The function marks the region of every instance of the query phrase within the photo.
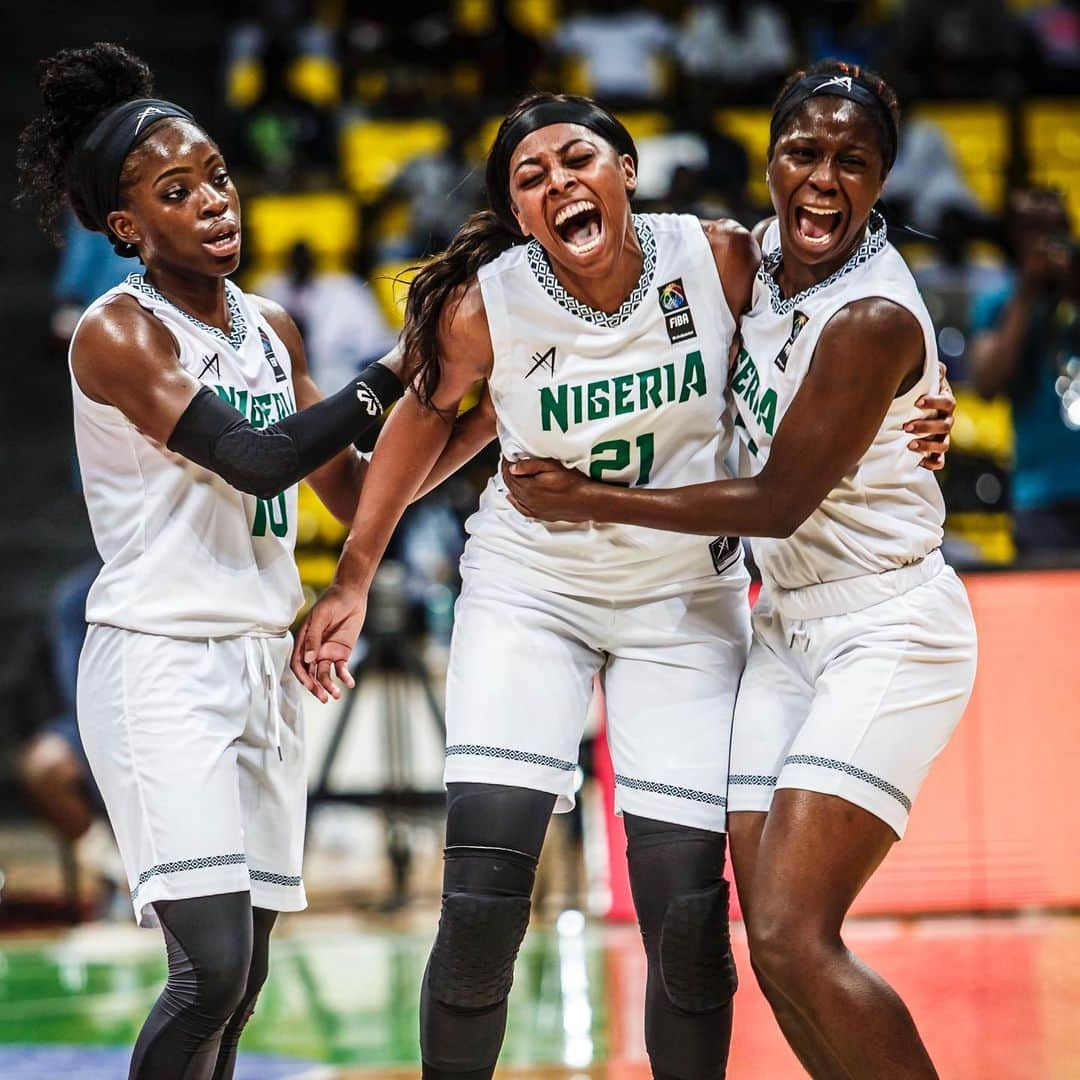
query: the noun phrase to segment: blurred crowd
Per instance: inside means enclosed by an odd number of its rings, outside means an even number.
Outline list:
[[[769,107],[783,77],[800,64],[832,55],[876,69],[895,86],[905,110],[900,154],[885,192],[885,214],[929,304],[961,408],[943,485],[949,510],[947,541],[952,562],[968,566],[1075,562],[1080,552],[1080,257],[1075,239],[1080,192],[1080,10],[1076,3],[991,0],[830,0],[800,6],[763,0],[704,0],[629,4],[607,0],[418,0],[374,16],[369,4],[269,0],[232,25],[222,46],[222,112],[215,125],[245,202],[243,286],[283,303],[303,331],[314,376],[328,390],[388,350],[400,326],[407,268],[445,246],[466,216],[483,205],[483,157],[501,115],[531,88],[589,93],[618,110],[640,147],[638,209],[734,217],[750,226],[770,212],[763,176]],[[417,506],[403,524],[393,556],[403,567],[414,624],[439,650],[448,640],[463,522],[493,461],[488,459]],[[72,802],[82,765],[59,752],[57,739],[78,742],[66,688],[57,717],[26,758],[26,782],[63,836],[79,835],[94,810],[91,794]],[[136,267],[73,223],[56,284],[54,333],[65,340],[85,304]],[[311,596],[328,582],[343,531],[303,498],[300,569]],[[56,679],[69,689],[72,651],[81,633],[80,594],[95,569],[90,567],[62,584],[56,603]]]

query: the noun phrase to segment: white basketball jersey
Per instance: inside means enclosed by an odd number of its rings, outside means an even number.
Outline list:
[[[616,313],[592,309],[570,295],[559,282],[538,242],[512,248],[478,272],[495,358],[489,386],[495,408],[502,454],[507,458],[550,457],[606,483],[672,488],[719,479],[732,428],[725,400],[729,350],[735,327],[700,220],[689,215],[635,215],[634,222],[644,257],[641,279]],[[495,473],[466,527],[470,535],[462,564],[565,594],[615,599],[654,595],[681,582],[712,576],[742,563],[737,542],[622,525],[543,523],[521,516],[509,503],[501,474]]]
[[[143,435],[117,408],[91,401],[72,377],[75,435],[84,492],[96,545],[104,564],[88,595],[87,621],[165,636],[215,638],[246,634],[277,635],[288,629],[303,599],[293,554],[296,532],[296,487],[268,500],[241,493],[217,476]],[[178,309],[139,274],[133,275],[94,302],[88,312],[123,294],[132,296],[166,326],[179,346],[179,365],[243,413],[255,428],[265,427],[296,411],[288,351],[248,297],[229,281],[225,283],[232,331],[227,335]]]
[[[753,554],[766,583],[785,590],[888,571],[920,560],[941,545],[944,503],[935,477],[919,465],[919,457],[907,448],[911,437],[902,427],[915,413],[914,401],[923,393],[936,393],[939,387],[936,340],[930,316],[902,257],[887,240],[885,222],[875,213],[861,247],[829,278],[792,298],[783,299],[774,276],[780,257],[778,224],[774,221],[765,234],[763,261],[755,282],[751,311],[741,320],[742,347],[731,384],[738,411],[737,430],[740,440],[740,470],[745,476],[758,473],[768,458],[772,439],[808,372],[822,330],[840,309],[863,298],[884,297],[912,312],[922,328],[925,344],[925,367],[915,386],[892,402],[878,433],[862,458],[790,538],[752,540]],[[844,424],[844,416],[836,415],[834,423]]]

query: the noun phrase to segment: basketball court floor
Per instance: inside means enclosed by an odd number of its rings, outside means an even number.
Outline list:
[[[1080,917],[1066,913],[1005,916],[851,920],[848,944],[894,983],[910,1005],[944,1080],[1080,1080]],[[417,989],[437,916],[432,910],[395,921],[312,913],[284,919],[276,941],[270,979],[242,1045],[238,1080],[390,1080],[418,1076],[416,1028]],[[62,1075],[101,1080],[126,1077],[126,1054],[164,976],[158,935],[129,926],[99,924],[43,937],[15,935],[0,939],[0,1075],[7,1080],[54,1080]],[[601,924],[569,911],[533,926],[519,961],[500,1078],[521,1080],[649,1080],[640,1026],[645,968],[635,928]],[[735,934],[742,985],[738,993],[730,1077],[734,1080],[793,1080],[804,1075],[778,1034],[752,978],[740,925]]]

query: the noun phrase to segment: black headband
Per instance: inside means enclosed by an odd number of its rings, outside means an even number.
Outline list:
[[[860,81],[858,76],[833,74],[806,75],[797,81],[776,104],[773,111],[770,126],[770,148],[774,146],[788,118],[809,99],[818,96],[838,96],[852,101],[868,109],[882,122],[886,140],[883,156],[886,172],[893,166],[897,151],[897,137],[895,124],[892,115],[877,93]]]
[[[108,215],[119,208],[119,180],[124,162],[130,152],[146,138],[156,123],[166,118],[179,118],[194,122],[193,114],[178,105],[159,99],[137,99],[120,104],[105,114],[80,141],[72,157],[69,178],[72,187],[79,192],[84,207],[94,225],[109,237],[110,233],[107,223]]]
[[[629,155],[637,167],[638,152],[631,136],[623,124],[600,106],[589,101],[542,101],[525,110],[499,133],[487,171],[489,200],[494,210],[506,220],[512,220],[507,193],[509,179],[509,166],[514,151],[519,143],[535,130],[558,123],[578,124],[591,130],[610,143],[619,154]]]

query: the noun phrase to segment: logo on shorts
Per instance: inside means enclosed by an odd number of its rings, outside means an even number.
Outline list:
[[[542,353],[538,350],[531,356],[532,366],[525,374],[525,378],[529,378],[536,371],[541,368],[545,368],[553,378],[555,373],[556,348],[552,346]]]
[[[660,309],[664,315],[669,340],[673,344],[695,337],[696,331],[682,279],[678,278],[658,287]]]
[[[786,342],[774,360],[775,364],[781,372],[785,371],[792,347],[802,330],[809,321],[809,316],[799,311],[795,311],[793,315],[792,330]]]
[[[274,373],[275,382],[283,382],[287,381],[287,376],[276,357],[271,343],[268,336],[262,328],[258,328],[266,360]]]
[[[716,574],[722,573],[737,560],[741,547],[741,543],[738,537],[718,537],[709,544],[709,549]]]

